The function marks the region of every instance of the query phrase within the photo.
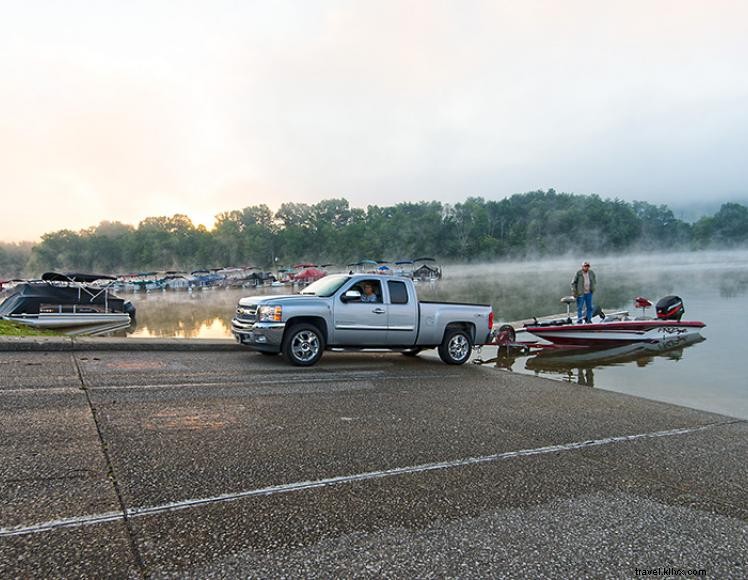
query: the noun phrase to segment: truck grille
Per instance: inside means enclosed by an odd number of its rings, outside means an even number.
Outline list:
[[[241,321],[249,323],[253,323],[256,321],[258,305],[250,305],[248,306],[238,306],[236,312],[236,318]]]

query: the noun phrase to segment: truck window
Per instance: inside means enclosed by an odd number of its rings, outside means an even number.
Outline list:
[[[361,302],[366,303],[382,303],[382,291],[378,280],[364,280],[353,287],[361,292]]]
[[[397,281],[388,281],[388,287],[390,295],[390,300],[392,304],[408,304],[408,296],[407,289],[405,283]]]

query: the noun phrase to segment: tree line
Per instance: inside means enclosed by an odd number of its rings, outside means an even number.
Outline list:
[[[264,203],[219,214],[212,229],[194,225],[187,216],[149,217],[136,226],[106,221],[82,231],[62,230],[45,234],[37,244],[0,244],[0,276],[36,275],[48,270],[120,273],[148,270],[191,270],[209,267],[244,266],[271,269],[300,262],[332,263],[342,267],[362,259],[396,260],[427,256],[447,262],[483,261],[570,252],[602,254],[645,249],[661,251],[739,246],[748,244],[748,207],[735,203],[726,203],[712,216],[706,216],[691,224],[676,218],[668,206],[601,198],[596,195],[560,194],[552,189],[519,194],[497,201],[474,196],[454,205],[437,202],[401,203],[385,207],[354,208],[343,198],[327,199],[315,204],[283,203],[275,213]]]

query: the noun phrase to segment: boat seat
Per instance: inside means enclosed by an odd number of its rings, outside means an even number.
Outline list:
[[[652,306],[652,302],[644,297],[639,296],[634,298],[634,303],[635,307],[640,308],[647,308]]]
[[[572,296],[566,296],[562,298],[561,298],[560,302],[567,305],[572,304],[576,302],[576,298]]]

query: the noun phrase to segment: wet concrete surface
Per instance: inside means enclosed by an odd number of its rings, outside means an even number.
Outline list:
[[[748,422],[618,394],[478,366],[448,367],[427,353],[414,359],[396,354],[326,354],[319,365],[308,370],[289,366],[280,358],[233,350],[135,351],[106,349],[63,352],[0,352],[0,577],[516,577],[636,577],[636,568],[706,569],[707,577],[748,577]]]

